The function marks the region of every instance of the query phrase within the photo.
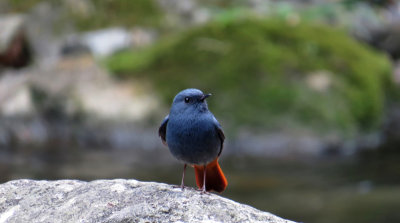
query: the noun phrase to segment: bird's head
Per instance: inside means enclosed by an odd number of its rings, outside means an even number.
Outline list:
[[[197,111],[199,112],[203,112],[208,110],[208,107],[205,99],[212,95],[210,94],[205,94],[201,91],[197,89],[191,88],[190,89],[186,89],[178,93],[174,98],[172,106],[171,111],[173,110],[176,112],[193,112]]]

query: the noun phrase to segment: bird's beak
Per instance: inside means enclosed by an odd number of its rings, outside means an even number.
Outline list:
[[[199,99],[202,101],[203,101],[207,98],[212,95],[210,92],[209,94],[205,94]]]

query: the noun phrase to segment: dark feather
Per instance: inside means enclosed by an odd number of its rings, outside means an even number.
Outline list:
[[[220,126],[216,126],[217,133],[220,140],[221,141],[220,150],[218,154],[219,157],[223,149],[223,145],[225,138],[225,137],[224,133]]]
[[[166,145],[167,145],[166,138],[166,134],[167,124],[169,119],[169,115],[167,115],[164,119],[160,126],[158,131],[159,135],[161,138],[163,144]]]

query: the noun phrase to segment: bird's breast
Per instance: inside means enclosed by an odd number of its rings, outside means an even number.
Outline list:
[[[215,127],[212,121],[206,118],[194,117],[196,118],[176,118],[178,119],[171,118],[168,123],[167,128],[166,137],[167,143],[173,155],[182,160],[189,163],[206,163],[211,161],[218,155],[220,144]]]
[[[205,140],[209,140],[213,137],[215,137],[215,128],[212,122],[202,119],[178,119],[176,120],[170,120],[167,127],[167,139],[168,135],[176,140],[188,140],[187,144],[188,143],[200,140],[201,141]]]

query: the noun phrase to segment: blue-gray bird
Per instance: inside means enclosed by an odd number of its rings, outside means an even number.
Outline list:
[[[181,188],[184,189],[184,182],[185,172],[187,163],[195,168],[195,173],[197,186],[204,192],[209,191],[215,191],[220,192],[224,191],[227,185],[227,181],[218,163],[218,159],[222,151],[225,137],[221,126],[212,113],[208,109],[206,99],[212,94],[203,94],[203,92],[197,89],[187,89],[178,93],[174,99],[169,113],[163,121],[159,129],[159,134],[163,143],[169,147],[171,153],[180,161],[184,162],[184,166],[181,184]]]

